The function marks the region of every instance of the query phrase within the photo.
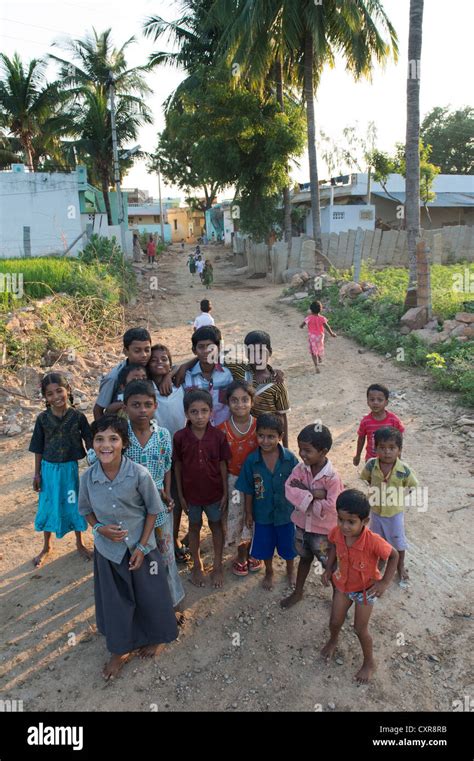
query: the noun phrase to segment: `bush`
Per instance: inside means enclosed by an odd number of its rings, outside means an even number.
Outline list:
[[[394,268],[374,270],[366,265],[361,270],[361,278],[377,285],[378,291],[376,296],[366,300],[355,299],[352,303],[343,305],[339,303],[339,285],[333,285],[325,289],[317,295],[326,302],[326,311],[330,313],[330,322],[332,327],[341,331],[369,349],[394,356],[402,349],[405,364],[423,368],[434,377],[435,387],[460,392],[462,401],[474,407],[474,341],[470,340],[463,343],[454,340],[436,345],[435,351],[413,335],[402,336],[399,331],[399,321],[404,311],[403,307],[408,281],[408,273],[406,269]],[[450,319],[459,311],[474,311],[474,293],[469,292],[469,288],[457,288],[461,281],[465,284],[474,281],[474,267],[464,264],[449,265],[432,265],[431,270],[433,313],[443,319]],[[310,297],[297,302],[297,308],[305,312],[314,297]],[[341,280],[351,280],[353,276],[352,270],[344,273],[330,272]]]

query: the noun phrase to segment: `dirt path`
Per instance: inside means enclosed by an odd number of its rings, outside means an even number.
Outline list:
[[[458,434],[452,424],[463,412],[448,395],[432,391],[428,380],[410,374],[403,367],[369,352],[360,353],[353,342],[341,337],[328,341],[325,366],[319,378],[314,375],[304,332],[297,329],[301,316],[292,308],[277,302],[281,287],[236,278],[221,249],[222,260],[215,263],[215,286],[211,292],[213,313],[227,344],[240,342],[247,331],[256,327],[270,332],[274,349],[273,364],[284,370],[291,395],[290,446],[296,452],[296,434],[305,425],[319,418],[330,427],[335,439],[331,457],[348,487],[360,485],[357,470],[352,464],[357,423],[366,410],[365,389],[370,382],[381,381],[405,397],[390,404],[407,427],[404,457],[430,492],[427,512],[412,509],[405,518],[411,547],[406,556],[412,579],[410,589],[403,592],[394,584],[379,603],[373,617],[374,646],[379,666],[373,685],[357,687],[351,680],[360,662],[360,649],[348,619],[338,650],[338,662],[328,666],[317,657],[326,637],[331,597],[316,575],[309,576],[305,600],[290,611],[281,611],[278,602],[286,592],[282,564],[274,591],[266,594],[257,575],[237,580],[227,569],[224,591],[197,590],[185,581],[189,619],[180,637],[155,664],[132,660],[123,679],[105,686],[99,674],[106,655],[104,639],[94,632],[92,568],[75,553],[74,540],[70,536],[57,543],[54,558],[41,569],[33,569],[31,559],[42,540],[32,529],[37,502],[30,488],[33,458],[27,451],[29,435],[0,439],[2,492],[0,502],[2,540],[1,665],[3,698],[22,699],[26,711],[91,710],[281,710],[448,711],[455,700],[474,695],[474,673],[472,664],[473,514],[473,440]],[[167,253],[160,262],[159,285],[167,291],[149,289],[145,272],[140,302],[131,309],[127,323],[149,324],[154,337],[170,345],[175,361],[189,356],[191,326],[205,289],[196,283],[192,289],[183,253]],[[209,561],[209,538],[203,543]],[[219,250],[210,246],[211,258]]]

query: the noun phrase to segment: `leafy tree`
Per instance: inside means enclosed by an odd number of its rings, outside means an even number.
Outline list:
[[[434,107],[425,117],[421,126],[421,136],[425,145],[430,145],[432,149],[431,156],[432,162],[439,166],[442,173],[449,174],[474,174],[474,107],[466,107],[452,111],[447,107]]]

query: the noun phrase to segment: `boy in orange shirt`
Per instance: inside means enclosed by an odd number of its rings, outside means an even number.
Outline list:
[[[364,658],[362,666],[354,678],[360,683],[368,683],[376,667],[373,657],[373,643],[368,626],[374,603],[384,593],[395,573],[398,561],[398,552],[389,543],[368,529],[370,506],[369,500],[362,492],[350,488],[339,495],[336,502],[338,524],[329,534],[328,538],[331,545],[329,550],[326,569],[322,576],[322,582],[327,587],[331,581],[334,589],[332,607],[329,625],[331,637],[321,651],[322,656],[329,660],[335,652],[339,634],[349,608],[355,602],[355,612],[354,627],[361,645]],[[383,578],[378,566],[379,560],[388,561]]]

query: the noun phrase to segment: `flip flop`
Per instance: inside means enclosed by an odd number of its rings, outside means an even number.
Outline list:
[[[191,555],[189,551],[183,546],[180,548],[175,548],[175,559],[177,563],[185,564],[191,559]]]

